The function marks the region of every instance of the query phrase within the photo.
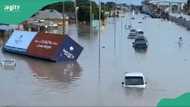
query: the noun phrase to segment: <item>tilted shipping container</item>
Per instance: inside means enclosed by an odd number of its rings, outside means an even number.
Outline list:
[[[34,38],[29,47],[27,51],[28,55],[31,56],[47,59],[52,60],[54,61],[54,57],[58,52],[59,47],[60,47],[64,40],[64,37],[60,35],[51,34],[43,33],[38,33],[36,37]]]
[[[67,35],[60,35],[48,33],[38,33],[30,32],[26,33],[25,31],[25,35],[20,35],[23,33],[19,33],[17,34],[13,33],[12,35],[6,44],[5,43],[4,50],[6,51],[20,54],[24,54],[30,56],[53,61],[73,61],[77,60],[83,49],[83,47],[82,47]],[[18,40],[22,40],[22,43],[19,43],[19,46],[17,42],[16,43],[14,42]],[[22,39],[23,38],[25,39]]]
[[[31,42],[34,38],[36,36],[37,32],[33,32],[19,31],[14,31],[4,46],[4,48],[6,51],[10,51],[10,52],[22,54],[27,54],[27,50]]]

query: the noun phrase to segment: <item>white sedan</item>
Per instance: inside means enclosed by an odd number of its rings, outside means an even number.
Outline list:
[[[124,78],[124,82],[122,82],[122,86],[128,88],[146,88],[147,82],[146,83],[145,78],[143,74],[144,73],[137,72],[134,72],[130,73],[125,73]]]

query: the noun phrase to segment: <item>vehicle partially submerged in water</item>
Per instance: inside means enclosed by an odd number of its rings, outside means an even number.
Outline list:
[[[3,67],[16,67],[16,60],[14,59],[1,59],[0,62],[0,66]]]
[[[137,31],[137,35],[140,36],[144,36],[144,34],[143,30],[139,29]]]
[[[142,88],[142,89],[146,88],[147,82],[145,81],[145,77],[143,73],[137,72],[132,72],[130,73],[125,73],[124,77],[124,81],[122,82],[122,86],[128,88]]]
[[[135,39],[137,36],[137,30],[135,29],[131,29],[128,36],[128,39]]]
[[[133,43],[133,47],[136,49],[147,49],[148,47],[148,43],[147,39],[143,36],[137,36],[137,37]]]

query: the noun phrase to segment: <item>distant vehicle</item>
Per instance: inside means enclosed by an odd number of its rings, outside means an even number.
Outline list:
[[[128,34],[128,39],[135,39],[137,35],[137,33],[136,29],[131,29],[129,35]]]
[[[16,65],[16,60],[14,59],[2,59],[4,60],[0,60],[0,65],[3,67],[15,67]]]
[[[179,37],[179,41],[183,41],[183,38],[181,37]]]
[[[179,16],[176,18],[180,19],[183,19],[183,16]]]
[[[131,17],[132,20],[135,20],[135,17]]]
[[[144,34],[144,32],[143,31],[139,29],[138,31],[137,29],[137,35],[139,36],[143,36]]]
[[[130,30],[132,27],[132,25],[127,25],[126,23],[125,28],[126,30]]]
[[[128,29],[131,29],[132,27],[132,25],[128,25]]]
[[[42,19],[43,20],[39,20],[40,23],[42,23],[46,21]]]
[[[128,88],[144,88],[142,89],[146,88],[147,82],[145,80],[145,75],[144,77],[143,73],[138,72],[135,72],[131,73],[125,73],[124,78],[124,82],[122,82],[122,86]]]
[[[133,43],[133,47],[136,49],[147,49],[148,47],[148,43],[147,39],[143,36],[137,36],[137,37]]]

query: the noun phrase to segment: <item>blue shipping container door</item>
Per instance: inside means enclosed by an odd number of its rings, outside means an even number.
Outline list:
[[[68,36],[66,35],[65,34],[63,43],[62,45],[59,49],[59,51],[57,57],[56,57],[58,61],[76,61],[81,53],[83,49],[83,47],[81,46]]]

